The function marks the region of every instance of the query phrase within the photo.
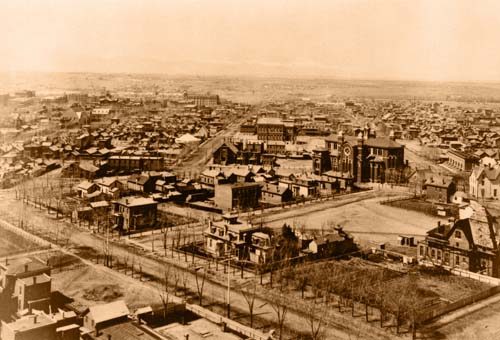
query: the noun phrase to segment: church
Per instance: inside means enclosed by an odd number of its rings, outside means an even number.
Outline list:
[[[372,182],[381,183],[397,181],[398,176],[402,176],[402,172],[407,166],[404,160],[404,146],[395,141],[394,132],[391,131],[389,138],[376,137],[367,126],[355,136],[344,135],[340,130],[337,135],[331,135],[325,139],[325,148],[318,149],[314,150],[313,159],[313,170],[315,174],[329,177],[345,183],[363,183]]]

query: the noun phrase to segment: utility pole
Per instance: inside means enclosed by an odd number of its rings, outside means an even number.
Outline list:
[[[227,316],[230,320],[230,274],[231,252],[229,252],[228,264],[227,277]]]

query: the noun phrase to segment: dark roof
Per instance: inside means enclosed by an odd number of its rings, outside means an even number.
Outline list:
[[[364,145],[371,147],[390,149],[399,148],[405,147],[389,138],[375,137],[371,137],[363,141]],[[356,146],[358,142],[358,137],[349,135],[345,135],[343,138],[345,143],[346,142],[352,146]],[[325,139],[326,141],[339,142],[339,137],[336,135],[330,135]]]

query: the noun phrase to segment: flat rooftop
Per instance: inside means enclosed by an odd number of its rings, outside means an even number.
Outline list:
[[[189,340],[241,340],[244,339],[232,333],[227,332],[223,332],[219,326],[205,319],[201,318],[193,321],[185,325],[178,323],[173,323],[156,330],[169,339],[176,340],[185,340],[185,335],[189,334]]]

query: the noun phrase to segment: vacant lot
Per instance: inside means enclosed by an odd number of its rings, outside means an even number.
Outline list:
[[[346,230],[355,235],[359,242],[396,242],[398,235],[405,234],[423,237],[429,229],[433,228],[437,223],[437,221],[444,221],[440,218],[413,211],[408,211],[385,205],[381,205],[379,202],[386,198],[370,198],[338,206],[324,209],[320,211],[308,211],[310,206],[299,207],[294,208],[292,217],[288,217],[286,213],[276,214],[273,218],[283,215],[283,218],[270,223],[270,227],[280,228],[285,222],[291,225],[298,225],[303,224],[309,230],[320,230],[327,227],[327,223],[339,224]]]
[[[57,290],[74,299],[76,304],[80,306],[88,306],[105,303],[119,299],[124,299],[131,309],[147,305],[154,304],[159,302],[159,295],[154,294],[151,290],[142,288],[140,284],[130,284],[117,276],[109,274],[97,268],[90,266],[83,265],[74,267],[68,270],[59,271],[52,273],[52,280],[53,290]]]

